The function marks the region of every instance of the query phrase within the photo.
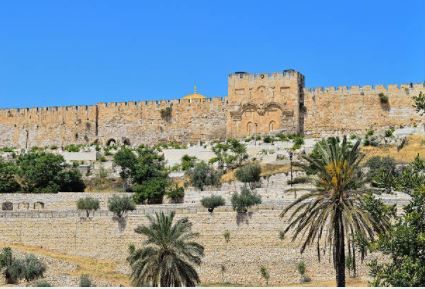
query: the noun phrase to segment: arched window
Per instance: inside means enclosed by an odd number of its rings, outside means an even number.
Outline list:
[[[250,136],[254,134],[254,124],[252,122],[248,122],[247,127],[248,135]]]
[[[13,210],[13,204],[14,203],[7,201],[3,203],[2,204],[2,210]]]
[[[37,210],[44,209],[44,203],[42,202],[35,202],[33,206],[34,209]]]
[[[116,140],[112,138],[108,140],[106,144],[108,146],[115,145],[116,144]]]
[[[271,132],[276,129],[276,122],[275,121],[271,121],[269,124],[269,131]]]

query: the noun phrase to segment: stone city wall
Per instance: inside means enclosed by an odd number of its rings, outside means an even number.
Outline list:
[[[319,136],[323,136],[348,133],[364,133],[369,129],[379,130],[391,127],[420,126],[424,125],[424,118],[418,114],[413,106],[412,96],[419,95],[420,92],[425,93],[425,88],[423,84],[403,84],[401,85],[388,85],[387,89],[384,85],[368,86],[353,86],[348,88],[344,86],[336,88],[332,87],[308,89],[304,89],[304,104],[306,108],[304,120],[304,131],[306,135]],[[381,103],[379,94],[381,93],[388,97],[388,104]]]
[[[279,240],[279,233],[285,226],[285,221],[278,217],[284,206],[270,206],[266,209],[256,210],[244,219],[238,219],[237,214],[228,207],[216,209],[213,214],[208,213],[206,209],[189,207],[176,209],[171,207],[160,209],[168,211],[172,209],[176,211],[176,218],[188,217],[193,224],[193,230],[200,233],[199,242],[206,247],[202,265],[199,270],[202,283],[216,283],[229,282],[233,284],[256,285],[264,285],[260,272],[260,267],[265,266],[270,270],[270,285],[280,285],[298,282],[299,278],[296,268],[297,261],[304,260],[307,267],[307,275],[314,280],[332,280],[334,276],[333,268],[327,256],[318,264],[314,249],[308,249],[302,256],[299,252],[299,242],[293,242],[289,239]],[[90,220],[78,217],[85,215],[75,212],[63,212],[51,213],[27,212],[19,217],[9,212],[0,212],[0,240],[2,244],[15,243],[42,247],[46,249],[54,250],[71,255],[84,256],[115,261],[123,273],[128,273],[129,269],[125,260],[128,254],[128,246],[132,243],[139,247],[144,239],[133,231],[136,227],[148,223],[145,214],[151,214],[155,209],[155,205],[149,208],[131,213],[127,219],[125,228],[120,228],[117,222],[112,219],[112,213],[105,211],[99,212]],[[367,269],[366,265],[360,265],[360,274],[364,279],[367,275]],[[227,229],[230,234],[230,241],[226,242],[223,235]],[[227,268],[223,278],[221,271],[222,264]]]

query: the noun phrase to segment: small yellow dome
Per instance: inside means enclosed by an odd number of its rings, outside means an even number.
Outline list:
[[[204,100],[206,97],[202,95],[197,92],[197,87],[195,83],[194,88],[194,93],[190,94],[187,95],[183,97],[183,99],[187,99],[192,100],[196,99],[197,100]]]

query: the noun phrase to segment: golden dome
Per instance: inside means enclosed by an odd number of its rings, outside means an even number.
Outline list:
[[[194,93],[190,94],[187,95],[183,97],[183,99],[187,99],[192,100],[196,99],[197,100],[204,100],[206,97],[202,95],[197,92],[197,87],[195,83],[194,88]]]

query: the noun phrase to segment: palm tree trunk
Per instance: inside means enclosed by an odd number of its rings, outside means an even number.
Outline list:
[[[335,251],[336,255],[335,257],[336,279],[337,287],[345,287],[345,256],[344,227],[342,219],[342,212],[338,206],[335,213],[335,226],[334,233]]]

